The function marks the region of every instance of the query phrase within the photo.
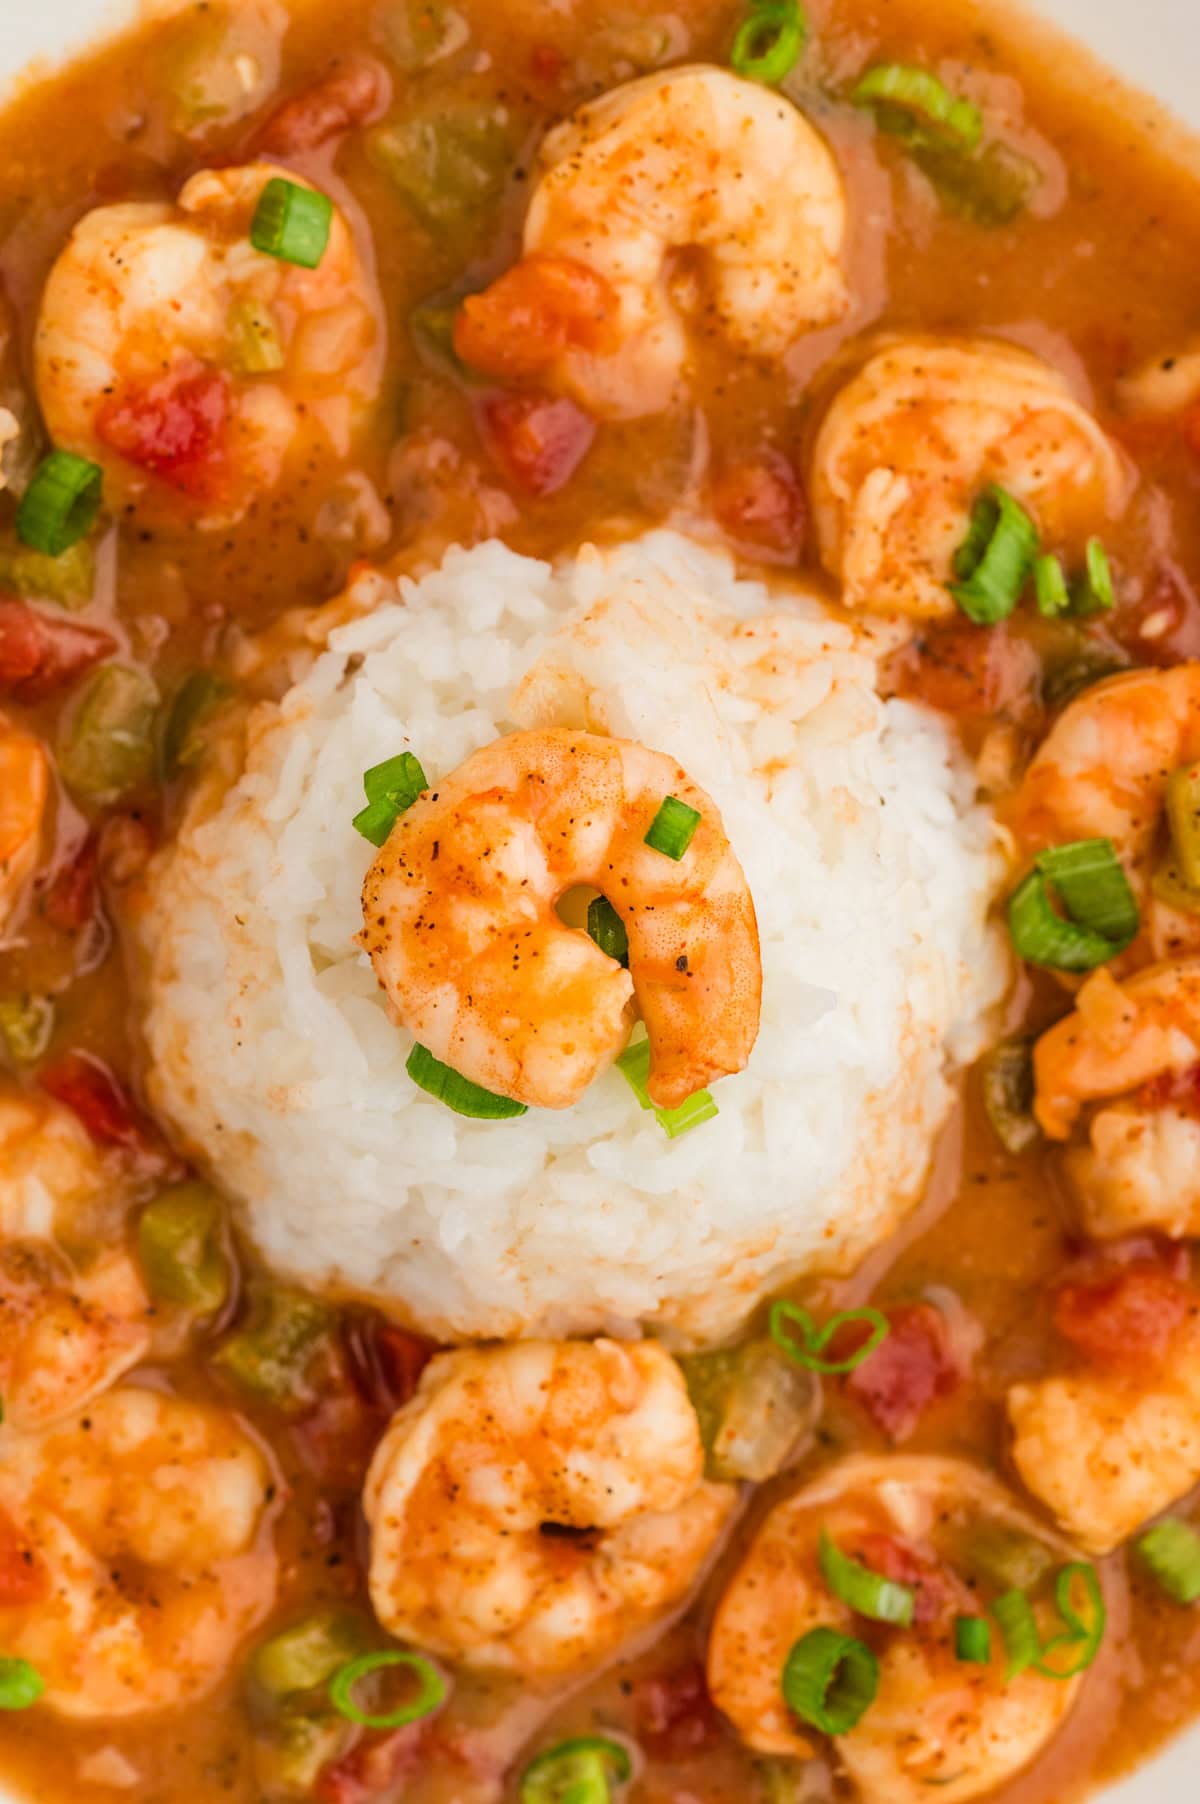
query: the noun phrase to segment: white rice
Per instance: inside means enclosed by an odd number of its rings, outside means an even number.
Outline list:
[[[248,1229],[272,1264],[305,1280],[378,1297],[428,1332],[449,1338],[658,1328],[682,1340],[714,1339],[731,1330],[763,1293],[804,1272],[846,1269],[891,1230],[918,1191],[951,1094],[947,1076],[980,1049],[986,1017],[1006,986],[1006,954],[985,918],[1000,873],[993,826],[948,730],[918,707],[876,698],[870,649],[808,597],[737,580],[727,558],[663,532],[604,555],[591,551],[556,571],[492,543],[449,555],[440,571],[394,589],[373,576],[374,612],[337,632],[304,681],[253,720],[246,771],[217,808],[198,806],[174,849],[160,858],[145,918],[152,1100],[240,1207]],[[756,899],[765,976],[762,1027],[748,1070],[717,1086],[718,1118],[671,1142],[614,1070],[597,1080],[577,1108],[493,1124],[460,1118],[416,1088],[404,1072],[412,1038],[390,1022],[368,961],[356,947],[360,885],[373,851],[352,829],[366,767],[410,747],[433,778],[503,731],[529,724],[583,725],[632,737],[676,757],[717,800]]]

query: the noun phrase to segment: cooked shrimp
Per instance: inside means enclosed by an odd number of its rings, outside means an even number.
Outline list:
[[[377,1615],[388,1632],[472,1667],[511,1672],[535,1681],[598,1665],[682,1602],[700,1575],[735,1504],[736,1486],[706,1482],[699,1426],[677,1363],[655,1343],[598,1342],[533,1342],[439,1355],[428,1366],[416,1396],[394,1419],[374,1458],[363,1501],[371,1533],[370,1591]]]
[[[1045,537],[1079,543],[1122,509],[1131,481],[1121,453],[1071,394],[1060,374],[1036,357],[1007,344],[981,340],[945,341],[929,339],[886,342],[835,397],[816,439],[811,468],[811,491],[822,559],[830,573],[841,581],[845,606],[926,618],[953,614],[953,559],[966,537],[973,504],[989,483],[999,484],[1033,512]]]
[[[18,903],[38,863],[49,784],[47,756],[38,740],[8,724],[0,715],[0,925],[2,929]]]
[[[646,1025],[651,1051],[649,1094],[660,1106],[676,1106],[714,1079],[744,1068],[758,1032],[762,970],[753,901],[715,805],[671,758],[628,741],[550,728],[510,735],[479,751],[402,815],[364,881],[364,943],[397,1016],[434,1055],[476,1083],[527,1104],[550,1108],[570,1107],[627,1044],[635,1004]],[[625,924],[629,942],[629,971],[559,919],[555,906],[565,891],[584,884],[602,890]],[[695,835],[679,861],[645,845],[647,832],[667,797],[675,797],[700,813]]]
[[[840,319],[849,304],[841,254],[846,228],[846,202],[840,173],[829,147],[801,112],[781,94],[715,67],[691,66],[648,75],[587,104],[547,136],[524,232],[525,263],[465,306],[458,344],[466,359],[508,374],[544,372],[599,417],[634,417],[663,409],[679,388],[689,356],[689,328],[709,327],[742,355],[777,359],[800,334]],[[696,303],[688,307],[676,265],[680,254],[691,252],[700,277]]]
[[[151,1342],[152,1312],[139,1271],[129,1254],[115,1247],[79,1267],[65,1249],[79,1244],[84,1217],[98,1209],[112,1186],[109,1176],[89,1137],[71,1112],[46,1096],[9,1091],[0,1093],[0,1391],[7,1423],[28,1430],[73,1413],[109,1387],[147,1355]]]
[[[980,1525],[1031,1538],[1069,1558],[1056,1537],[1034,1523],[1000,1484],[974,1465],[954,1458],[851,1456],[771,1511],[721,1598],[709,1640],[708,1679],[712,1696],[750,1747],[764,1754],[802,1757],[813,1752],[809,1736],[784,1702],[780,1677],[792,1646],[821,1626],[856,1632],[853,1612],[831,1592],[819,1572],[818,1549],[823,1529],[842,1550],[876,1567],[893,1561],[919,1588],[916,1626],[889,1636],[879,1652],[878,1697],[855,1728],[836,1740],[839,1757],[865,1797],[897,1804],[916,1804],[934,1794],[954,1804],[1000,1787],[1033,1760],[1063,1722],[1078,1692],[1079,1680],[1062,1683],[1026,1671],[1007,1684],[1000,1651],[988,1666],[963,1664],[954,1655],[954,1615],[979,1613],[981,1599],[947,1566],[970,1567],[971,1534]]]
[[[373,285],[342,213],[335,209],[327,248],[313,271],[255,251],[248,236],[257,203],[268,180],[286,173],[264,162],[241,167],[199,172],[186,183],[175,204],[131,203],[97,209],[82,218],[50,274],[42,300],[35,345],[37,393],[54,442],[104,467],[108,502],[166,524],[217,526],[235,522],[264,493],[277,487],[285,469],[327,442],[343,454],[381,379],[382,332]]]
[[[0,1470],[0,1510],[8,1535],[30,1551],[16,1598],[0,1590],[0,1643],[6,1654],[30,1660],[46,1682],[45,1705],[67,1717],[122,1717],[185,1703],[205,1695],[225,1676],[241,1643],[271,1609],[276,1593],[277,1563],[268,1526],[269,1470],[263,1456],[231,1414],[145,1390],[121,1387],[91,1405],[86,1414],[37,1436],[5,1435]]]

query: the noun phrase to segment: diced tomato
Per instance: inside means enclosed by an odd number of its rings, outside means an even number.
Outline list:
[[[58,869],[43,896],[40,910],[51,926],[63,933],[78,933],[93,920],[97,905],[97,883],[99,860],[99,836],[89,833],[80,843],[69,859]]]
[[[954,1582],[942,1567],[924,1558],[902,1540],[881,1532],[867,1532],[842,1549],[857,1558],[872,1571],[889,1580],[912,1587],[915,1593],[915,1621],[922,1625],[933,1622],[943,1613],[955,1592]]]
[[[511,481],[530,496],[541,497],[557,492],[571,479],[593,442],[596,423],[567,397],[553,398],[536,394],[508,393],[492,396],[481,405],[480,417],[482,436],[491,454]]]
[[[1141,1086],[1136,1093],[1136,1105],[1143,1110],[1171,1108],[1190,1115],[1200,1116],[1200,1063],[1179,1071],[1165,1072]]]
[[[717,472],[712,485],[712,505],[717,521],[728,538],[761,561],[783,564],[795,563],[803,546],[807,522],[807,507],[798,476],[791,462],[776,449],[769,446]]]
[[[64,620],[53,619],[21,601],[0,596],[0,691],[22,702],[37,702],[117,650],[117,641],[106,632]]]
[[[618,298],[607,280],[584,264],[569,258],[535,255],[518,262],[481,294],[466,297],[455,321],[454,344],[457,355],[474,368],[507,379],[530,378],[547,371],[569,346],[599,353],[613,342]]]
[[[1200,1311],[1200,1292],[1157,1265],[1132,1265],[1098,1283],[1062,1285],[1055,1298],[1054,1319],[1056,1330],[1082,1352],[1089,1361],[1101,1366],[1138,1371],[1164,1363],[1175,1335],[1186,1320]]]
[[[423,1725],[418,1723],[393,1731],[368,1731],[350,1752],[325,1768],[315,1783],[315,1796],[323,1804],[368,1804],[414,1772],[418,1763]]]
[[[920,631],[889,664],[889,686],[896,692],[955,716],[980,717],[1002,713],[1021,718],[1036,706],[1039,674],[1037,655],[1026,641],[1011,635],[1004,623],[988,628],[961,621]]]
[[[41,1073],[42,1089],[74,1111],[90,1135],[98,1144],[145,1152],[147,1146],[146,1135],[125,1092],[112,1072],[98,1058],[80,1051],[71,1051]]]
[[[28,1539],[5,1511],[0,1510],[0,1607],[23,1606],[39,1601],[46,1593],[47,1578]]]
[[[915,1430],[928,1407],[953,1392],[963,1375],[942,1313],[933,1304],[921,1303],[900,1306],[887,1312],[891,1331],[875,1352],[844,1379],[847,1392],[861,1404],[880,1431],[896,1443],[907,1439]]]
[[[663,1674],[636,1681],[633,1695],[638,1743],[646,1754],[654,1758],[674,1761],[697,1755],[720,1735],[720,1717],[709,1695],[703,1663],[695,1660]]]
[[[539,43],[533,47],[530,56],[530,72],[535,80],[546,85],[554,85],[560,80],[566,67],[566,57],[557,47],[546,43]]]
[[[268,119],[252,141],[255,154],[290,156],[316,148],[354,128],[373,123],[383,115],[391,99],[391,83],[381,64],[364,57],[329,75],[324,81],[284,102]]]
[[[94,423],[98,438],[129,461],[196,499],[211,499],[220,489],[226,476],[228,430],[231,408],[231,381],[225,372],[189,363],[143,387],[128,386],[103,405]]]

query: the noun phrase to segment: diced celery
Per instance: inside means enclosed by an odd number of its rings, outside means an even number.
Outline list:
[[[250,1661],[249,1673],[260,1690],[276,1700],[323,1686],[339,1668],[368,1649],[371,1641],[364,1617],[352,1610],[330,1606],[316,1611],[271,1637],[256,1649]]]
[[[112,663],[100,666],[91,676],[61,736],[58,757],[60,773],[68,786],[76,795],[97,803],[113,803],[152,778],[155,762],[155,725],[159,702],[158,690],[146,671],[128,665]]]
[[[418,72],[454,55],[469,42],[470,32],[467,21],[457,9],[441,0],[386,0],[377,15],[376,35],[393,61],[406,73]]]
[[[287,1710],[256,1737],[254,1748],[255,1773],[265,1798],[285,1797],[312,1800],[321,1772],[344,1752],[353,1734],[352,1726],[331,1712],[309,1713],[299,1710]]]
[[[170,117],[173,128],[182,133],[245,118],[262,104],[274,83],[279,59],[277,28],[267,11],[244,5],[237,8],[210,5],[200,8],[193,7],[169,27],[158,59],[158,73],[170,100]]]
[[[202,1182],[191,1181],[172,1186],[146,1206],[138,1224],[138,1253],[152,1297],[205,1314],[212,1314],[222,1306],[228,1296],[230,1277],[228,1261],[221,1243],[221,1209],[216,1195]]]
[[[285,356],[277,322],[268,307],[260,304],[238,301],[230,309],[227,322],[227,333],[231,364],[236,372],[249,375],[271,373],[284,368]]]
[[[282,1409],[302,1410],[310,1405],[313,1395],[308,1372],[322,1342],[331,1336],[335,1319],[333,1311],[319,1300],[301,1291],[264,1282],[250,1287],[250,1309],[246,1321],[217,1351],[212,1362],[233,1384],[252,1397]]]
[[[964,1562],[971,1572],[984,1578],[999,1588],[1031,1591],[1057,1563],[1055,1554],[1042,1542],[1030,1535],[1001,1523],[984,1521],[974,1526],[964,1544]]]
[[[462,101],[410,112],[376,128],[368,135],[368,150],[373,161],[387,175],[405,203],[428,230],[447,239],[457,237],[487,213],[503,187],[514,155],[505,112],[495,106]]]
[[[822,1406],[820,1385],[813,1375],[785,1359],[768,1337],[732,1349],[683,1357],[680,1362],[697,1417],[706,1453],[706,1469],[711,1479],[762,1482],[784,1469],[802,1450]]]
[[[25,599],[50,600],[70,610],[84,606],[91,600],[95,587],[96,565],[95,548],[89,539],[80,540],[60,556],[53,557],[21,544],[12,533],[0,536],[0,591]]]
[[[13,1065],[22,1066],[35,1064],[46,1051],[53,1033],[55,1022],[55,1009],[52,999],[43,996],[24,995],[17,997],[0,998],[0,1033]]]
[[[1175,861],[1185,882],[1195,888],[1200,888],[1200,762],[1173,771],[1167,786],[1167,812]]]

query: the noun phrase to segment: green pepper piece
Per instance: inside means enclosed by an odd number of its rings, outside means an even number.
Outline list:
[[[455,54],[469,42],[470,29],[462,14],[443,0],[394,0],[383,13],[378,26],[378,35],[387,53],[404,73],[417,73]]]
[[[486,217],[509,173],[513,152],[509,128],[501,108],[463,101],[411,113],[375,128],[367,137],[368,154],[388,177],[407,206],[430,233],[452,241]]]
[[[174,695],[168,711],[162,735],[161,758],[162,775],[170,781],[198,762],[204,750],[203,729],[216,711],[234,693],[227,682],[208,671],[195,671],[188,675]]]
[[[821,1387],[815,1376],[784,1358],[770,1337],[760,1337],[736,1348],[684,1356],[679,1360],[697,1417],[706,1454],[706,1474],[714,1480],[763,1482],[781,1471],[798,1454],[813,1429],[821,1406]]]
[[[138,1225],[138,1253],[152,1297],[203,1314],[213,1314],[227,1301],[230,1279],[229,1264],[221,1244],[221,1210],[216,1194],[203,1183],[192,1180],[170,1187],[145,1207]]]
[[[964,1560],[971,1570],[999,1587],[1031,1592],[1057,1564],[1053,1552],[1034,1537],[1000,1523],[981,1522],[973,1528],[964,1547]]]
[[[1007,1151],[1015,1155],[1028,1150],[1041,1136],[1033,1111],[1034,1091],[1033,1038],[1019,1035],[1000,1043],[989,1052],[982,1065],[981,1075],[983,1104],[990,1123],[998,1138]]]
[[[61,736],[58,757],[60,773],[72,793],[97,804],[111,804],[150,781],[154,768],[154,728],[159,702],[158,690],[147,673],[133,666],[111,663],[100,666],[92,675]]]
[[[21,544],[14,535],[5,535],[0,541],[0,589],[24,599],[38,599],[50,601],[71,610],[86,606],[93,596],[96,577],[96,557],[93,543],[87,539],[79,540],[59,556],[54,557]]]
[[[250,1678],[261,1691],[276,1700],[323,1686],[345,1663],[363,1653],[371,1644],[368,1628],[361,1614],[351,1610],[331,1606],[319,1609],[268,1639],[255,1650],[249,1665]]]
[[[1027,208],[1042,180],[1038,166],[1002,141],[992,141],[973,157],[937,146],[918,146],[913,152],[915,161],[930,181],[945,209],[987,229],[997,229],[1010,224]]]
[[[217,1350],[212,1363],[238,1388],[252,1397],[287,1411],[301,1411],[310,1406],[315,1394],[307,1373],[322,1343],[333,1333],[335,1314],[326,1304],[302,1291],[261,1281],[249,1287],[250,1306],[246,1322]]]
[[[255,1774],[265,1798],[283,1797],[312,1800],[320,1773],[345,1751],[353,1732],[351,1726],[331,1712],[315,1714],[300,1708],[284,1708],[271,1722],[265,1732],[256,1737],[254,1749]]]

